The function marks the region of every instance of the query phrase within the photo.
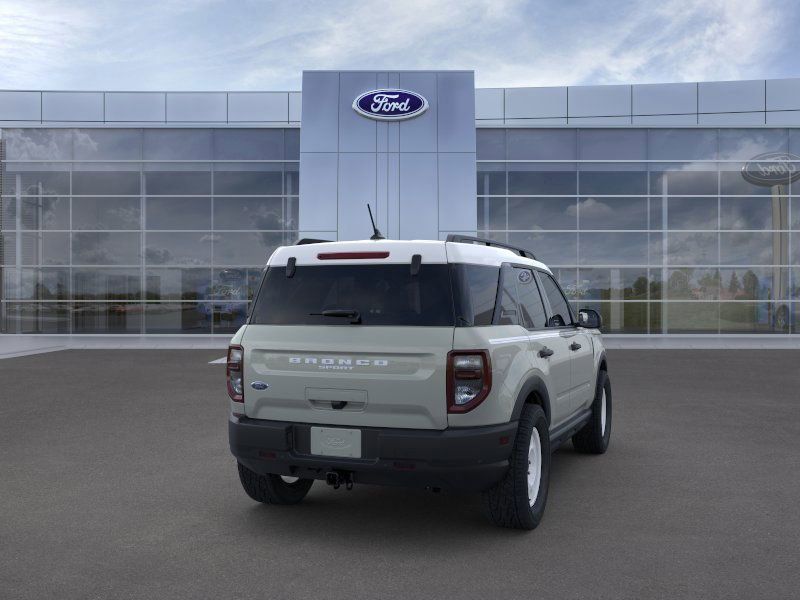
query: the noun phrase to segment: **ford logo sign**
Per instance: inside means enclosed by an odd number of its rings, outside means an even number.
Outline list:
[[[367,92],[362,94],[355,99],[352,106],[355,111],[365,117],[378,120],[393,121],[411,118],[420,115],[428,109],[428,102],[423,96],[409,91],[398,89],[382,89]]]
[[[742,169],[742,176],[750,183],[761,186],[769,186],[785,184],[796,181],[800,178],[800,157],[793,154],[782,152],[772,152],[758,155],[747,162]]]

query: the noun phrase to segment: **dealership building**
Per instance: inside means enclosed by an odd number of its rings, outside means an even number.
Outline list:
[[[382,232],[394,239],[443,239],[450,233],[476,235],[524,247],[550,266],[574,304],[601,312],[606,333],[642,336],[753,336],[800,340],[800,79],[631,85],[475,89],[472,71],[306,71],[301,91],[228,92],[0,91],[0,334],[231,335],[243,322],[266,259],[274,248],[303,238],[366,239],[372,232],[365,204],[370,203]],[[385,115],[358,110],[362,95],[380,90],[403,99],[408,94],[425,104],[411,115]]]

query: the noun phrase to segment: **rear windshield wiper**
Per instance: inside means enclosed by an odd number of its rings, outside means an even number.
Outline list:
[[[361,324],[361,317],[359,311],[352,309],[328,309],[318,313],[308,313],[312,316],[336,317],[343,318],[349,318],[351,324]]]

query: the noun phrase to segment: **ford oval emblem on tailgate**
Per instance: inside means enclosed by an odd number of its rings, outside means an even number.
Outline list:
[[[259,390],[264,390],[268,388],[269,386],[270,385],[266,383],[261,381],[255,381],[251,383],[251,387],[254,389]]]

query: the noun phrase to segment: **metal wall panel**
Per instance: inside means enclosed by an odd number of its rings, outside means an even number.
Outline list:
[[[0,120],[7,121],[39,121],[41,118],[41,93],[33,91],[0,91]]]
[[[677,115],[634,115],[632,118],[632,125],[649,126],[685,126],[697,124],[697,116],[695,112],[691,114]]]
[[[740,112],[738,113],[721,113],[699,114],[698,119],[700,125],[728,126],[756,126],[765,124],[765,112]]]
[[[437,153],[400,153],[399,200],[400,204],[399,235],[400,239],[437,239],[439,230],[437,200],[439,184],[437,170]],[[469,202],[462,210],[470,210]],[[447,185],[446,181],[441,185]]]
[[[542,88],[510,88],[506,90],[505,101],[505,119],[550,118],[567,117],[567,87],[544,87]]]
[[[299,92],[289,92],[289,122],[301,122],[301,116],[302,94]]]
[[[800,110],[795,111],[774,111],[766,113],[766,125],[783,126],[800,126]]]
[[[694,114],[697,110],[697,85],[693,83],[674,83],[670,84],[648,84],[632,86],[632,111],[634,115],[655,115]]]
[[[338,197],[337,210],[339,239],[368,239],[372,233],[366,204],[370,204],[374,213],[376,209],[376,164],[377,156],[374,152],[370,153],[347,153],[343,152],[339,154],[338,175]],[[305,208],[301,203],[301,211]],[[303,203],[305,196],[305,191],[303,194]]]
[[[436,75],[437,87],[436,97],[437,107],[437,151],[441,153],[446,152],[475,152],[476,144],[476,136],[475,127],[465,127],[464,123],[475,123],[474,76],[473,72],[441,72]]]
[[[437,131],[438,102],[437,97],[437,75],[432,72],[401,72],[399,80],[399,88],[413,91],[422,95],[428,100],[429,106],[426,112],[417,117],[399,122],[400,152],[437,152]]]
[[[105,97],[105,113],[106,121],[123,122],[164,122],[166,118],[166,94],[159,92],[106,92]]]
[[[475,90],[475,107],[476,119],[504,119],[504,100],[505,90],[502,88],[487,88]]]
[[[568,121],[570,125],[580,126],[591,125],[627,125],[631,123],[631,116],[600,116],[598,117],[570,117]]]
[[[474,153],[438,153],[438,175],[439,179],[438,204],[439,229],[462,231],[475,231],[477,227],[477,213],[476,206],[467,200],[475,196],[475,184],[476,162]]]
[[[316,152],[338,152],[339,81],[339,72],[303,72],[303,84],[302,107],[303,121],[301,129],[301,153]]]
[[[357,113],[352,107],[353,100],[362,93],[375,89],[377,85],[376,73],[370,72],[346,72],[339,75],[339,89],[338,152],[376,152],[376,125],[377,121],[365,118]]]
[[[228,122],[287,122],[289,118],[289,102],[288,93],[284,92],[233,92],[228,94]]]
[[[167,120],[173,122],[227,122],[227,99],[225,93],[190,92],[180,93],[167,93]]]
[[[301,144],[300,183],[301,198],[300,203],[300,223],[299,229],[306,231],[337,230],[337,223],[338,153],[329,153],[303,152]]]
[[[575,117],[618,116],[631,115],[631,85],[607,85],[605,86],[590,86],[570,87],[568,93],[568,100],[569,104],[568,115],[571,119]]]
[[[63,121],[67,122],[78,121],[87,121],[102,122],[104,118],[103,94],[99,92],[42,92],[42,118],[46,121]]]
[[[700,113],[713,113],[759,111],[765,110],[765,80],[751,80],[747,81],[703,82],[698,84],[698,104]]]
[[[766,110],[771,111],[794,110],[800,110],[800,78],[792,79],[766,80]]]

